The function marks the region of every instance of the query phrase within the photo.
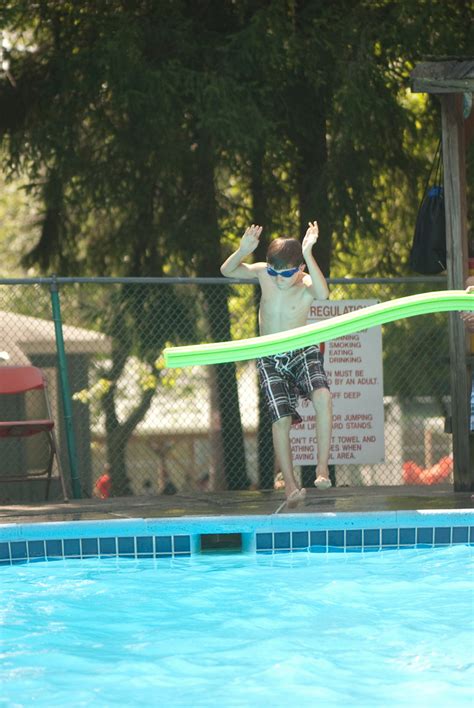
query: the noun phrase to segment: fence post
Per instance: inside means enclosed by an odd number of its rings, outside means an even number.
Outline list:
[[[80,481],[78,473],[76,444],[73,426],[72,406],[66,357],[63,334],[58,284],[55,275],[52,275],[50,288],[52,309],[55,332],[62,400],[66,426],[66,435],[68,455],[71,477],[73,497],[78,500],[82,497]]]

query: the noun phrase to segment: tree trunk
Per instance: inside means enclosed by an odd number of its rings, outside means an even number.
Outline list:
[[[315,250],[316,259],[324,275],[328,277],[330,273],[331,247],[331,234],[330,213],[328,199],[328,156],[326,138],[326,121],[324,88],[321,88],[317,97],[314,102],[317,108],[312,115],[311,130],[298,133],[294,136],[299,158],[297,169],[297,184],[300,214],[300,230],[302,237],[306,232],[309,221],[318,221],[320,235]]]
[[[213,491],[218,491],[225,490],[227,487],[224,469],[225,469],[223,453],[222,428],[218,395],[217,370],[219,366],[208,366],[208,382],[210,389],[210,434],[211,456],[209,474],[209,489]]]
[[[123,433],[122,426],[118,426],[107,435],[107,458],[110,464],[110,471],[112,483],[112,496],[127,496],[132,495],[132,491],[129,479],[127,475],[126,451],[128,440]]]
[[[221,253],[214,181],[214,160],[211,137],[202,131],[198,141],[195,187],[194,222],[196,231],[199,236],[196,241],[201,247],[196,259],[199,276],[209,277],[218,275],[221,262]],[[235,363],[218,365],[216,372],[217,400],[218,412],[220,416],[223,460],[227,487],[232,490],[249,488],[249,480],[247,475],[244,442],[244,434],[240,414]],[[226,287],[209,285],[203,288],[210,333],[213,341],[228,341],[231,337],[230,320]]]
[[[272,438],[271,421],[264,396],[262,390],[259,385],[258,391],[259,425],[258,423],[257,446],[259,482],[260,489],[274,489],[274,454]],[[267,235],[270,229],[270,217],[263,177],[263,152],[261,151],[252,158],[251,187],[254,223],[265,226],[255,253],[255,261],[266,261],[266,256],[269,240]],[[255,307],[258,313],[260,298],[260,291],[257,286],[254,291],[254,297]],[[257,317],[257,331],[255,335],[259,335]]]
[[[127,474],[126,452],[128,442],[134,431],[149,409],[155,392],[151,389],[143,391],[140,399],[125,421],[121,423],[117,414],[116,397],[117,384],[126,366],[129,357],[132,351],[132,335],[125,315],[127,292],[125,287],[120,296],[120,302],[116,302],[109,335],[113,338],[112,365],[106,376],[113,383],[104,396],[102,402],[102,407],[104,412],[107,450],[107,459],[111,466],[112,494],[125,496],[133,494]]]

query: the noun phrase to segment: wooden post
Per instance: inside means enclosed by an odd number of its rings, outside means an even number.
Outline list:
[[[468,270],[467,219],[466,194],[466,175],[462,94],[440,94],[442,118],[442,133],[447,251],[447,273],[449,289],[464,289]],[[450,371],[454,465],[454,491],[466,491],[474,488],[474,462],[470,455],[469,432],[469,405],[471,388],[470,369],[468,365],[468,339],[464,325],[458,313],[450,313],[449,318]]]

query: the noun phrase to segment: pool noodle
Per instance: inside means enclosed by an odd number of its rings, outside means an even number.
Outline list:
[[[438,291],[403,297],[364,308],[325,320],[282,332],[234,341],[166,348],[164,352],[165,366],[169,368],[217,364],[247,360],[282,353],[340,337],[397,320],[424,314],[447,311],[474,311],[474,293],[469,294],[462,290]]]

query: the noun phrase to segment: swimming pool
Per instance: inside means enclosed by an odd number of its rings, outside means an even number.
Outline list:
[[[472,511],[449,512],[386,512],[379,514],[286,515],[282,517],[227,517],[15,525],[0,527],[0,548],[10,554],[0,571],[2,687],[4,705],[75,706],[383,706],[471,707],[473,672],[473,581]],[[240,537],[244,552],[199,552],[209,539],[232,538]]]

